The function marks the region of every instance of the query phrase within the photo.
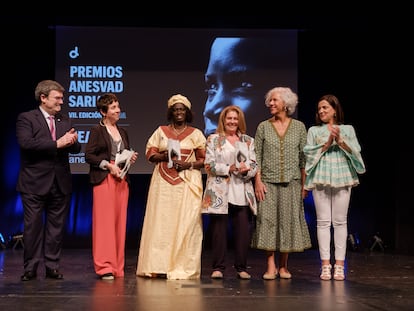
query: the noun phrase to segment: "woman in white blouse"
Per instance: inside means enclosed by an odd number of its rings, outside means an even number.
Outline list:
[[[226,106],[220,114],[216,133],[210,135],[207,139],[205,166],[208,175],[203,200],[203,213],[210,214],[209,222],[212,244],[212,265],[213,271],[211,278],[222,279],[226,267],[225,262],[226,258],[228,223],[230,218],[233,231],[235,256],[234,261],[234,267],[240,279],[250,279],[251,275],[247,271],[247,258],[250,241],[250,214],[256,214],[256,203],[252,180],[256,173],[256,158],[254,148],[254,139],[246,134],[246,124],[243,111],[237,106]]]

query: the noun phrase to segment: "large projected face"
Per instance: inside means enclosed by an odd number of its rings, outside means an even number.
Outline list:
[[[266,73],[270,68],[274,68],[274,63],[278,56],[278,50],[271,49],[275,45],[269,44],[270,38],[259,39],[251,38],[216,38],[211,47],[209,62],[205,75],[206,89],[207,97],[204,111],[203,113],[205,125],[204,131],[206,135],[212,134],[216,129],[219,116],[223,108],[230,105],[237,105],[243,110],[247,117],[248,124],[247,128],[252,133],[259,118],[263,118],[266,110],[264,106],[264,93],[282,81],[276,79],[273,72]]]
[[[180,93],[190,99],[195,120],[191,125],[201,129],[207,135],[215,131],[218,116],[222,108],[231,104],[239,105],[245,113],[248,134],[254,136],[258,123],[269,117],[268,110],[264,104],[264,94],[273,86],[288,86],[297,92],[297,30],[201,29],[136,28],[122,27],[78,27],[56,26],[56,78],[65,88],[65,104],[62,111],[72,118],[83,147],[81,152],[70,157],[72,173],[88,173],[89,167],[84,160],[84,148],[88,140],[90,128],[99,122],[101,117],[96,108],[96,99],[105,92],[115,92],[122,106],[121,116],[118,125],[126,128],[129,134],[131,147],[140,154],[138,160],[129,173],[151,173],[154,165],[145,159],[146,142],[155,129],[160,125],[167,124],[167,100],[174,94]]]

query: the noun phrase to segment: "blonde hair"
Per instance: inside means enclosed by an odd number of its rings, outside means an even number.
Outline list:
[[[247,129],[246,124],[244,113],[242,109],[238,106],[234,105],[231,105],[224,108],[223,109],[220,114],[218,121],[218,125],[216,131],[216,133],[221,134],[225,133],[225,120],[227,113],[231,111],[235,111],[238,115],[238,130],[241,134],[245,134]]]

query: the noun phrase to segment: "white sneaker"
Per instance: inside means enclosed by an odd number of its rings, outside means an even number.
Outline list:
[[[114,280],[114,275],[111,273],[107,273],[101,276],[101,280]]]
[[[339,265],[335,264],[334,267],[334,279],[339,281],[343,281],[345,278],[344,267],[343,265]]]
[[[320,279],[323,280],[331,280],[332,276],[331,272],[332,268],[331,264],[327,264],[329,265],[322,265],[321,270]]]

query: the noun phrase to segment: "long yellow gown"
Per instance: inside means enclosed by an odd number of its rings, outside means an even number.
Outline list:
[[[201,255],[203,234],[201,208],[203,189],[202,175],[200,170],[194,169],[177,172],[174,168],[167,168],[167,162],[160,162],[155,165],[150,184],[140,243],[136,275],[141,276],[151,276],[151,274],[165,274],[168,279],[199,279],[201,274]],[[192,162],[196,161],[196,154],[205,155],[205,135],[197,128],[189,127],[181,134],[177,136],[168,126],[160,126],[154,132],[147,142],[146,151],[147,160],[153,153],[167,150],[167,142],[169,138],[178,139],[180,143],[182,160]]]

